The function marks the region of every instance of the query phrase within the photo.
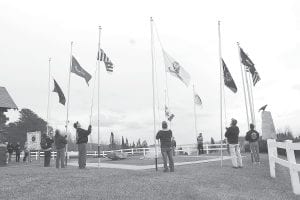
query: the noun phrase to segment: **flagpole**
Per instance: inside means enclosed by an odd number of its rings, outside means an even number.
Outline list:
[[[196,111],[195,96],[195,89],[193,84],[193,95],[194,109],[194,115],[195,129],[196,139],[198,134],[197,125],[197,115]]]
[[[248,74],[244,65],[243,69],[245,74],[245,78],[247,89],[246,87],[247,91],[248,96],[247,94],[249,105],[249,109],[251,117],[251,122],[252,124],[254,119],[253,115],[253,111],[252,102],[250,94],[249,80],[248,75],[249,77],[249,72]],[[249,129],[249,124],[248,127]]]
[[[48,63],[49,61],[48,67],[49,71],[48,69],[48,96],[47,111],[47,135],[49,135],[49,118],[50,102],[50,92],[51,88],[50,84],[51,68],[51,58],[49,57]]]
[[[98,124],[97,122],[98,128],[97,127],[98,136],[98,150],[97,148],[98,152],[98,166],[100,169],[100,56],[102,55],[99,55],[101,51],[100,46],[101,30],[102,30],[101,26],[99,26],[99,30],[98,47],[98,56],[99,56],[97,61],[98,67],[98,103],[97,101],[98,105]]]
[[[151,36],[151,51],[152,69],[152,86],[153,100],[152,105],[153,103],[153,132],[154,136],[155,154],[155,167],[156,171],[158,171],[157,160],[158,155],[156,141],[156,120],[155,103],[155,88],[154,81],[155,83],[154,70],[154,56],[153,33],[153,19],[154,18],[150,17]]]
[[[94,99],[94,95],[96,84],[96,79],[94,78],[94,84],[92,92],[91,108],[90,111],[90,124],[92,124],[92,117],[93,111]],[[89,135],[90,143],[90,151],[92,151],[92,134]],[[92,77],[96,77],[97,69],[97,64],[96,62],[96,66],[94,74],[94,76]]]
[[[223,77],[222,60],[221,43],[221,38],[220,25],[220,21],[218,21],[218,27],[219,45],[219,55],[220,73],[220,119],[221,137],[221,168],[223,165],[223,149],[222,151],[223,145],[223,113],[222,109],[223,99],[222,101],[223,95]]]
[[[251,82],[250,87],[250,94],[252,105],[253,120],[252,124],[253,123],[256,127],[256,121],[254,109],[255,110],[254,106],[255,104],[254,105],[253,91],[253,82]],[[249,72],[249,76],[250,78],[250,74]]]
[[[69,112],[70,96],[70,92],[71,80],[71,76],[72,60],[72,55],[73,41],[71,41],[70,54],[70,64],[69,71],[68,86],[68,90],[67,107],[67,116],[65,128],[66,128],[66,134],[68,137],[68,132],[69,116]],[[66,154],[65,161],[67,167],[68,148],[68,144],[66,144]]]
[[[242,78],[243,87],[244,95],[245,106],[246,110],[247,122],[247,128],[249,128],[249,119],[248,112],[249,114],[248,109],[247,100],[246,93],[245,84],[244,75],[244,71],[241,58],[240,53],[241,49],[240,48],[239,42],[237,42],[238,50],[239,57],[240,61],[241,72]]]

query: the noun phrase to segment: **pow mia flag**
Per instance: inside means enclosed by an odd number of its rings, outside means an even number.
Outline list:
[[[237,88],[235,83],[225,63],[223,59],[222,58],[223,72],[224,79],[224,83],[232,92],[236,93],[237,92]]]

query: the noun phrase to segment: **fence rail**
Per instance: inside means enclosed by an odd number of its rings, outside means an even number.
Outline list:
[[[274,178],[276,177],[275,168],[275,164],[277,163],[285,167],[289,168],[290,175],[293,192],[298,195],[300,194],[300,187],[299,176],[298,172],[300,172],[300,164],[297,164],[296,161],[295,154],[294,150],[300,150],[300,144],[298,143],[294,143],[293,144],[291,140],[287,140],[284,142],[278,142],[277,143],[275,139],[268,139],[267,144],[268,142],[268,152],[270,171],[270,175],[273,179]],[[287,160],[282,159],[278,157],[278,155],[277,148],[281,148],[286,150],[287,158]]]
[[[114,152],[123,152],[128,154],[129,155],[141,155],[145,156],[149,152],[155,152],[154,147],[149,147],[151,148],[140,148],[122,149],[110,151],[100,151],[100,156],[102,157],[106,157],[109,153]],[[196,144],[186,144],[182,145],[178,145],[178,147],[174,151],[178,154],[187,155],[191,155],[194,151],[194,153],[198,151],[197,146]],[[226,150],[227,150],[227,145],[225,144],[214,144],[203,144],[203,149],[206,154],[208,154],[215,151]],[[41,157],[44,157],[44,152],[42,151],[31,151],[30,153],[31,159],[33,159],[37,160]],[[69,151],[67,154],[69,159],[72,157],[77,157],[78,155],[78,151]],[[87,151],[87,156],[97,157],[99,152],[95,151]],[[56,156],[56,152],[54,151],[53,150],[51,156],[53,160]],[[160,148],[158,148],[158,152],[160,153]]]

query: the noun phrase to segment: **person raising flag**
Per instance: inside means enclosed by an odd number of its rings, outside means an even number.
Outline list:
[[[87,130],[82,129],[80,123],[77,121],[73,126],[76,130],[76,138],[78,146],[78,159],[79,169],[84,169],[86,166],[86,155],[87,151],[86,147],[88,140],[88,135],[90,135],[92,128],[90,124]]]

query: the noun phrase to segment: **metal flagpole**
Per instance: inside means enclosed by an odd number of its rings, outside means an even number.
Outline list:
[[[219,44],[219,56],[220,72],[220,120],[221,136],[221,148],[223,145],[223,114],[222,109],[223,99],[222,101],[223,96],[222,92],[223,82],[223,73],[222,62],[221,45],[221,38],[220,25],[220,21],[218,21],[218,28]],[[221,168],[223,165],[223,152],[221,149]]]
[[[248,75],[250,74],[246,71],[245,65],[243,68],[244,68],[245,78],[247,88],[247,92],[248,96],[247,94],[249,105],[249,109],[251,118],[251,122],[252,124],[254,119],[253,115],[253,111],[251,98],[250,94],[249,81]],[[248,123],[248,127],[249,129],[249,125]]]
[[[92,92],[91,108],[90,111],[90,124],[92,124],[93,107],[94,103],[94,95],[96,84],[96,78],[97,68],[97,64],[96,62],[96,66],[95,70],[93,78],[94,76],[94,84]],[[90,150],[92,150],[92,135],[91,133],[89,137],[90,141]]]
[[[249,92],[250,97],[249,97],[251,101],[252,109],[252,115],[253,119],[252,122],[255,126],[256,125],[256,121],[255,114],[254,110],[255,110],[254,106],[253,93],[253,81],[250,81]],[[249,79],[252,80],[251,76],[250,78],[250,73],[248,73]]]
[[[101,31],[102,29],[100,25],[99,27],[99,33],[98,48],[98,52],[99,56],[97,61],[98,67],[98,124],[97,122],[98,127],[97,132],[98,130],[98,166],[100,169],[100,64],[101,52],[100,45]]]
[[[48,96],[47,111],[47,135],[49,135],[49,118],[50,102],[50,92],[51,88],[50,84],[51,68],[51,58],[49,58],[49,62],[48,69],[49,67],[48,74]]]
[[[240,53],[241,49],[240,48],[239,42],[237,42],[238,49],[238,53],[240,61],[241,72],[242,78],[243,87],[244,95],[245,105],[246,111],[247,121],[247,125],[249,128],[249,119],[248,112],[249,114],[248,109],[247,101],[246,92],[245,86],[244,73],[244,69],[243,67],[241,58]]]
[[[156,120],[155,103],[155,81],[154,72],[155,74],[154,67],[154,56],[153,33],[153,21],[152,17],[150,17],[151,35],[151,51],[152,69],[152,80],[153,104],[153,132],[154,136],[155,154],[155,165],[156,171],[158,171],[157,160],[158,155],[156,141]]]
[[[67,106],[67,116],[65,128],[66,128],[66,133],[68,136],[68,132],[69,116],[69,112],[70,96],[70,90],[71,80],[71,76],[72,60],[72,54],[73,42],[71,42],[70,53],[70,65],[69,72],[68,87],[68,91]],[[65,162],[67,167],[67,162],[68,154],[67,156],[68,150],[68,144],[66,144],[66,153]]]
[[[198,134],[197,125],[197,116],[196,111],[195,96],[195,89],[193,84],[193,95],[194,109],[194,115],[195,129],[196,139]]]

